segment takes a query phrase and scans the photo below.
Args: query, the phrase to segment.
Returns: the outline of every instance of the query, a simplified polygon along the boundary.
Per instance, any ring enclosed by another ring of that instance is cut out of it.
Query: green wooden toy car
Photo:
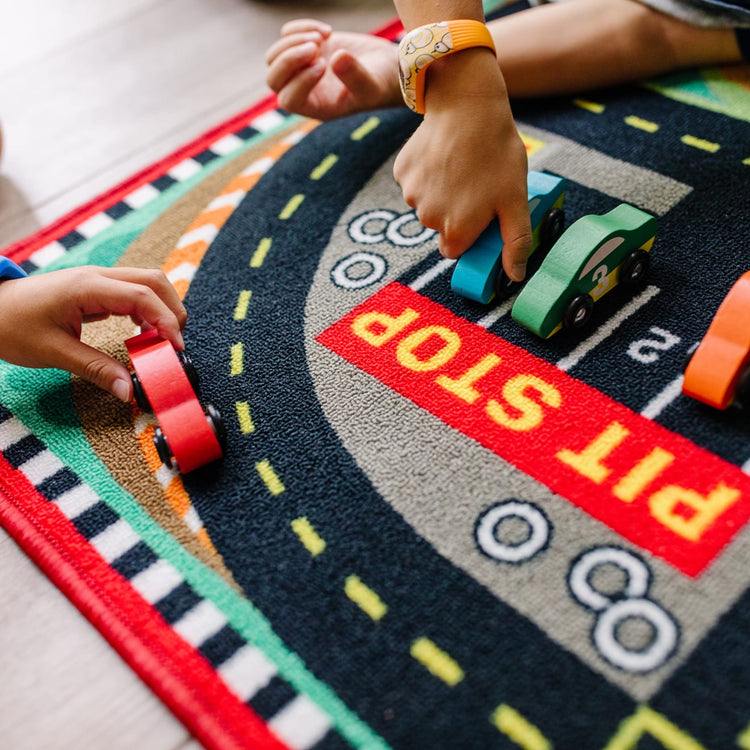
[[[651,249],[656,233],[657,223],[654,217],[624,202],[604,215],[587,215],[574,222],[557,241],[537,271],[521,291],[512,308],[513,319],[542,338],[548,338],[563,327],[576,329],[585,326],[589,322],[595,302],[618,284],[635,285],[643,281],[647,273]]]

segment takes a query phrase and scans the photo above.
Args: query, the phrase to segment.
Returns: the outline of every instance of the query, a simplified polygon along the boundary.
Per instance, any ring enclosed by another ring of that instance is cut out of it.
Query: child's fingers
[[[136,267],[106,268],[97,269],[99,273],[108,278],[146,286],[153,290],[160,300],[165,303],[174,315],[181,330],[187,321],[187,312],[175,288],[164,273],[157,269],[135,268]]]
[[[294,81],[295,77],[306,71],[317,62],[322,63],[319,57],[319,49],[317,45],[311,42],[307,42],[298,46],[290,48],[280,55],[268,66],[266,74],[266,84],[274,91],[279,93]],[[325,68],[321,64],[321,71]]]
[[[82,290],[80,306],[81,314],[87,317],[94,316],[109,312],[116,315],[129,316],[136,320],[144,321],[156,329],[160,336],[171,341],[179,349],[184,348],[180,318],[149,284],[113,278],[102,275],[89,280]]]
[[[533,237],[531,227],[527,196],[523,195],[520,200],[509,202],[505,205],[503,212],[499,217],[503,246],[502,258],[503,268],[508,276],[514,281],[521,281],[525,278],[527,261],[532,247]]]
[[[315,107],[311,102],[311,93],[326,72],[325,62],[318,60],[311,65],[295,75],[278,91],[278,103],[281,108],[306,116],[326,118],[327,114],[322,107]]]
[[[291,20],[284,24],[281,29],[282,36],[286,36],[300,33],[311,32],[317,32],[326,38],[331,34],[332,30],[331,26],[315,19],[305,18]]]
[[[130,374],[126,367],[102,352],[60,331],[51,343],[54,366],[66,370],[107,391],[122,401],[128,401],[132,395],[132,382]]]
[[[105,312],[100,313],[84,315],[82,322],[87,323],[100,322],[109,318],[111,313]]]
[[[339,50],[331,56],[330,63],[331,68],[349,92],[356,93],[357,99],[362,102],[370,100],[377,100],[380,92],[377,83],[369,71],[358,61],[356,57],[346,50]]]
[[[441,232],[438,237],[438,248],[441,255],[446,258],[453,259],[457,258],[470,247],[479,235],[466,234],[462,235],[449,234],[445,232]]]
[[[427,218],[439,232],[438,239],[438,250],[444,258],[457,259],[470,248],[487,226],[486,219],[466,213],[461,213],[452,216],[448,215],[450,208],[445,206],[434,206],[432,215]]]
[[[323,40],[321,33],[315,32],[305,32],[281,37],[268,48],[265,54],[265,61],[267,65],[271,64],[281,55],[288,51],[306,44],[311,43],[319,47]]]

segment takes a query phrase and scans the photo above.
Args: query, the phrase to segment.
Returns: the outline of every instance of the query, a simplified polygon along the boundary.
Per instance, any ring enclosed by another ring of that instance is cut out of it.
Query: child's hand
[[[132,385],[129,371],[121,363],[80,341],[82,323],[107,319],[111,314],[129,316],[135,324],[155,328],[162,337],[169,340],[179,349],[184,349],[182,333],[187,314],[174,288],[161,271],[133,268],[103,268],[87,266],[48,273],[26,278],[0,282],[0,359],[26,367],[53,367],[67,370],[99,386],[125,402],[131,397]]]
[[[439,250],[445,257],[456,258],[469,248],[491,221],[499,219],[503,242],[503,268],[511,279],[519,281],[523,279],[532,241],[527,192],[527,158],[525,148],[516,130],[503,80],[495,56],[486,49],[470,49],[435,62],[428,70],[424,120],[400,152],[394,166],[394,176],[401,187],[407,204],[416,209],[422,224],[439,232]]]
[[[389,41],[372,35],[332,31],[328,25],[311,19],[299,19],[282,26],[282,36],[266,53],[268,86],[277,93],[280,106],[294,113],[325,120],[336,118],[365,110],[402,104],[398,76],[398,60],[397,47]]]

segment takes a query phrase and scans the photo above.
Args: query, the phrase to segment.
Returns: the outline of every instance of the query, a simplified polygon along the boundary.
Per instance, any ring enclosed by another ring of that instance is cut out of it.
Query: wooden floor
[[[395,14],[390,0],[330,0],[326,2],[255,2],[243,0],[0,0],[0,120],[5,138],[0,171],[0,248],[29,234],[255,102],[265,93],[263,52],[285,20],[302,16],[318,17],[340,28],[365,31],[379,26]],[[4,532],[0,531],[0,746],[6,750],[196,750],[198,745],[92,628],[24,556]]]

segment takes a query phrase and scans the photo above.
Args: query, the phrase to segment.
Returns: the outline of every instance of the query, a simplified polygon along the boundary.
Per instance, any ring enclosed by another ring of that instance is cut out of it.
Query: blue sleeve
[[[21,267],[6,257],[0,256],[0,280],[7,279],[14,279],[27,277],[28,275]]]

